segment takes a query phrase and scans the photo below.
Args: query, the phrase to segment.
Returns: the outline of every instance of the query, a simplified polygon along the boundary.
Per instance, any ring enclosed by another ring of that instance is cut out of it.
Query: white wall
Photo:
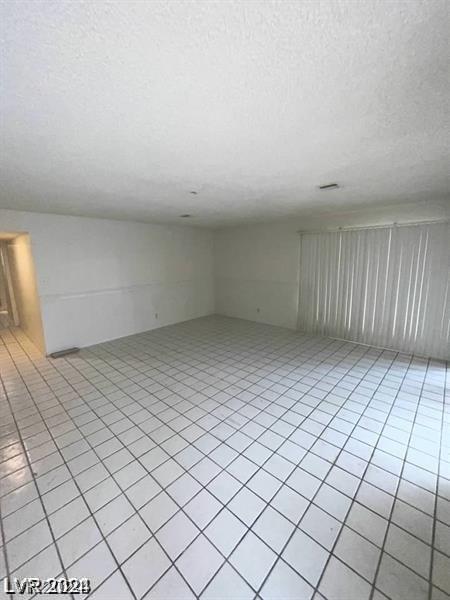
[[[43,352],[45,352],[45,342],[44,337],[40,303],[38,295],[35,268],[31,249],[30,238],[28,234],[22,234],[7,243],[8,256],[8,260],[15,300],[21,328],[31,341]]]
[[[153,225],[130,222],[0,210],[0,231],[29,232],[36,269],[37,286],[40,299],[47,353],[70,346],[84,346],[216,312],[222,314],[293,328],[297,325],[299,266],[299,229],[310,230],[340,226],[381,224],[387,222],[445,218],[449,216],[448,206],[421,204],[361,212],[341,213],[268,225],[227,228],[214,232],[214,278],[213,273],[213,234],[210,230],[185,227]]]
[[[7,310],[8,306],[7,294],[6,285],[6,280],[0,263],[0,310]],[[1,257],[0,255],[0,259],[1,261]],[[1,246],[1,241],[0,244]],[[1,253],[1,248],[0,251]]]
[[[29,232],[34,257],[47,352],[73,346],[83,346],[139,332],[212,313],[214,309],[212,235],[211,231],[186,227],[153,225],[130,222],[0,210],[0,231]]]
[[[340,212],[270,224],[228,228],[217,230],[214,237],[216,313],[293,328],[297,326],[299,280],[299,259],[300,241],[299,230],[320,230],[338,227],[376,225],[390,223],[450,218],[450,206],[423,202],[360,211]]]
[[[283,226],[272,225],[266,226],[224,229],[215,233],[215,277],[216,313],[292,328],[296,327],[298,294],[299,238],[295,231],[290,231]]]

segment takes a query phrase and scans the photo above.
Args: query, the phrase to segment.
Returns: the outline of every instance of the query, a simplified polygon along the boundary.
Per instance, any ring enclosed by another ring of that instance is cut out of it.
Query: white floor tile
[[[131,554],[137,550],[141,546],[151,537],[151,534],[140,517],[136,513],[107,537],[108,543],[116,559],[120,564],[129,558]]]
[[[7,552],[10,570],[13,571],[22,564],[30,559],[36,554],[48,546],[52,541],[49,527],[44,519],[26,531],[9,541],[7,545]]]
[[[260,593],[260,597],[264,600],[296,600],[309,600],[314,592],[313,588],[290,567],[283,560],[279,559],[272,570]]]
[[[117,567],[112,555],[107,546],[104,542],[101,542],[66,570],[69,578],[74,577],[79,579],[84,578],[88,578],[91,582],[92,588],[95,589],[109,577]]]
[[[230,558],[231,563],[251,586],[256,590],[261,586],[268,572],[276,560],[276,554],[256,536],[250,530],[246,535],[232,554]]]
[[[247,531],[247,527],[232,513],[226,507],[217,515],[203,532],[214,545],[224,556],[228,557]]]
[[[332,557],[329,562],[326,568],[318,590],[329,600],[341,600],[344,598],[347,600],[368,600],[371,590],[371,586],[363,579],[335,557]]]
[[[411,535],[394,524],[391,523],[389,527],[384,550],[396,559],[400,561],[426,579],[429,575],[431,556],[431,547]]]
[[[163,491],[154,498],[139,511],[142,518],[146,523],[152,532],[154,533],[163,525],[179,510],[177,505],[173,501],[166,492]]]
[[[205,489],[203,489],[191,500],[185,505],[184,510],[199,528],[201,529],[205,528],[212,519],[216,516],[223,506],[212,494]]]
[[[174,459],[170,459],[152,471],[152,475],[157,482],[164,488],[168,486],[184,473],[183,469]]]
[[[161,549],[154,537],[147,542],[123,564],[122,570],[130,585],[137,597],[140,598],[145,594],[170,566],[170,561]]]
[[[179,511],[176,515],[169,520],[157,533],[156,537],[171,559],[175,561],[180,555],[198,535],[201,531],[196,526],[183,512]]]
[[[225,471],[223,471],[209,483],[207,487],[210,492],[219,500],[223,503],[229,502],[242,486],[242,483]]]
[[[257,520],[252,529],[265,543],[277,553],[281,552],[288,539],[292,533],[295,527],[291,522],[284,517],[276,510],[269,506],[263,511],[263,512]]]
[[[89,596],[90,599],[95,600],[110,600],[115,597],[121,600],[133,600],[132,594],[124,578],[120,572],[116,571],[100,586]]]
[[[340,521],[344,521],[347,514],[350,508],[351,502],[350,498],[332,487],[324,483],[319,489],[314,499],[314,504],[321,508],[328,513]]]
[[[159,494],[162,489],[160,485],[149,475],[146,475],[126,489],[125,494],[126,496],[136,509],[139,509],[146,504],[157,495]]]
[[[92,512],[95,512],[105,505],[113,499],[121,494],[121,490],[114,480],[110,477],[109,477],[100,483],[91,488],[86,492],[83,495],[88,505]]]
[[[293,490],[289,486],[284,485],[275,496],[270,505],[274,507],[294,524],[297,525],[310,504],[308,500]]]
[[[2,519],[7,548],[0,547],[0,576],[6,569],[5,557],[14,575],[58,576],[64,567],[71,573],[89,572],[97,588],[92,598],[188,600],[198,597],[220,600],[298,600],[367,597],[375,578],[372,600],[428,599],[432,539],[435,543],[431,600],[445,600],[449,593],[450,461],[444,459],[449,452],[450,422],[444,396],[448,365],[341,341],[303,335],[297,332],[224,317],[207,317],[86,348],[63,361],[42,357],[19,329],[0,330],[0,368],[4,395],[0,397],[0,464]],[[30,469],[20,439],[29,455]],[[64,564],[60,564],[54,537]],[[433,537],[435,504],[437,521]]]
[[[256,472],[247,483],[247,487],[250,489],[267,502],[271,500],[282,484],[278,479],[263,470]]]
[[[178,505],[183,506],[197,494],[201,490],[201,486],[192,476],[185,472],[184,474],[167,487],[167,492],[170,496]]]
[[[300,530],[296,530],[294,534],[282,554],[282,558],[312,586],[316,586],[328,558],[329,554],[325,549]]]
[[[55,538],[59,538],[87,518],[90,514],[87,505],[82,496],[79,496],[67,504],[50,515],[49,516],[50,525]]]
[[[447,525],[438,521],[437,520],[436,526],[435,541],[435,545],[437,549],[448,556],[450,556],[450,526]]]
[[[384,538],[388,523],[388,521],[384,519],[377,514],[357,503],[354,503],[350,510],[346,520],[346,525],[353,529],[358,533],[373,543],[381,547],[383,543]]]
[[[146,600],[166,600],[170,599],[177,600],[195,600],[195,596],[181,576],[175,567],[171,567],[161,579],[156,584],[145,597]]]
[[[254,593],[250,587],[229,564],[225,564],[215,576],[201,596],[201,600],[223,600],[224,598],[240,600],[252,600],[254,597]]]
[[[60,538],[57,543],[65,567],[68,567],[101,541],[101,534],[92,517],[90,517],[81,523]]]
[[[13,577],[24,578],[29,577],[31,573],[39,573],[39,577],[43,579],[60,576],[63,570],[62,566],[57,553],[55,546],[51,545],[44,550],[40,552],[12,573]]]
[[[302,530],[319,543],[329,550],[331,550],[341,528],[341,523],[321,509],[312,504],[307,510],[302,519],[299,526]]]
[[[344,525],[334,550],[334,553],[337,557],[370,582],[373,582],[375,575],[381,550],[376,546],[360,535]]]
[[[118,527],[134,513],[134,509],[123,493],[95,513],[95,518],[103,536],[107,536],[112,531]]]
[[[228,505],[228,508],[242,521],[249,527],[250,527],[266,506],[265,502],[250,490],[244,488],[237,493]]]
[[[36,499],[3,519],[3,528],[6,542],[18,535],[43,519],[45,516],[41,501]]]
[[[311,500],[317,491],[321,484],[321,480],[300,468],[296,468],[286,482],[294,491],[296,491],[306,498]]]
[[[383,554],[379,572],[375,584],[380,590],[393,600],[403,600],[407,598],[415,600],[425,600],[428,596],[428,586],[427,582],[412,571],[388,555]]]
[[[449,595],[450,595],[450,558],[446,556],[440,552],[435,552],[433,559],[433,566],[432,579],[433,585],[437,586],[439,589]]]
[[[176,562],[176,565],[184,577],[189,583],[196,594],[199,595],[218,570],[225,560],[202,533],[189,547]]]

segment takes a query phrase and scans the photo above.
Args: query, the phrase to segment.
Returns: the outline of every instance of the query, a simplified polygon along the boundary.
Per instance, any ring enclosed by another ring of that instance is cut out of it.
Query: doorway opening
[[[11,232],[0,232],[0,334],[6,330],[12,330],[20,327],[23,332],[29,339],[41,352],[45,353],[45,342],[42,322],[40,302],[37,287],[36,276],[30,237],[27,233]]]

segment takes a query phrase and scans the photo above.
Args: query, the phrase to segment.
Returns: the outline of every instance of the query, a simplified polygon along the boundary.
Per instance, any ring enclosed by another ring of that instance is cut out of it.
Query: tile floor
[[[450,595],[450,412],[448,371],[443,363],[233,319],[208,317],[98,345],[69,358],[53,360],[42,357],[20,330],[1,330],[0,359],[2,385],[0,395],[1,577],[90,577],[93,599],[187,599],[342,600],[423,599],[442,600]]]

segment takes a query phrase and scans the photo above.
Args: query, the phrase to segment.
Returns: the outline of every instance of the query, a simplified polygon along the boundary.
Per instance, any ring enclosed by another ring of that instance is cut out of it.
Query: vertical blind
[[[301,234],[299,309],[298,327],[304,331],[437,358],[450,359],[450,299],[449,290],[450,268],[450,224],[436,223]]]

